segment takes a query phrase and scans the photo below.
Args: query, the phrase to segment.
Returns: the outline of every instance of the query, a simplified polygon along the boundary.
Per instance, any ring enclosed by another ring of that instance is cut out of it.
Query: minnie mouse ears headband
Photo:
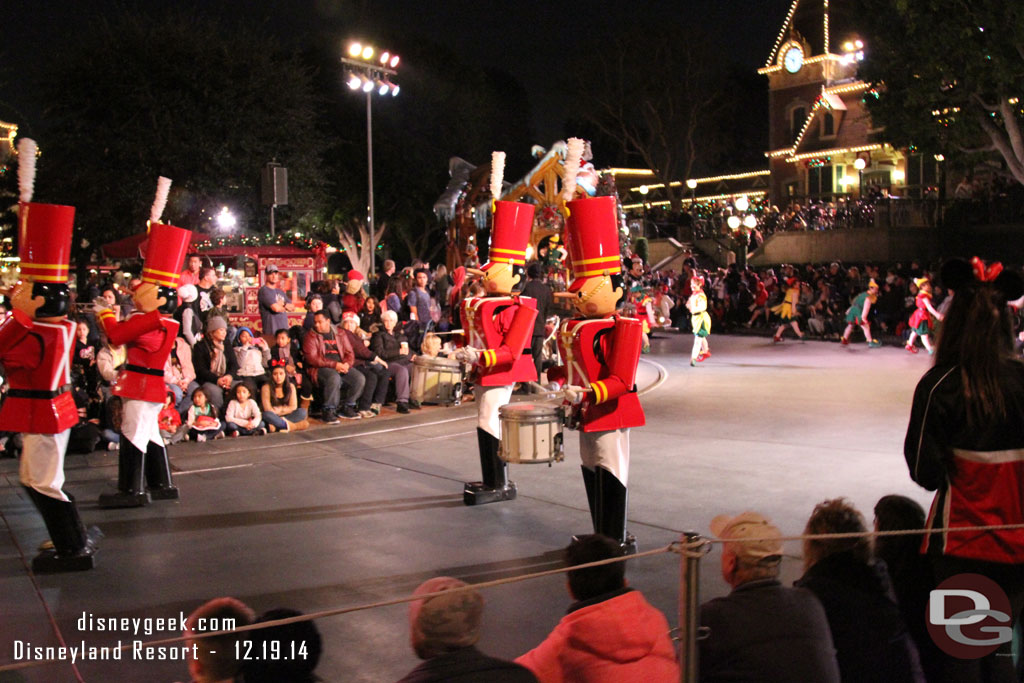
[[[970,262],[960,259],[953,259],[944,264],[941,271],[941,278],[944,285],[955,292],[972,287],[983,285],[991,285],[1002,294],[1005,301],[1010,301],[1020,298],[1024,293],[1024,279],[1016,272],[1005,270],[1000,262],[987,264],[978,257],[973,257]]]

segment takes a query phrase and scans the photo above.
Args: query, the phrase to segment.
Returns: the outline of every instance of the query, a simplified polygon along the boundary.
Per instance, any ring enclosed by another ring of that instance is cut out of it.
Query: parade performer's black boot
[[[508,466],[499,456],[500,440],[478,427],[477,432],[482,476],[483,482],[467,482],[464,487],[464,504],[471,506],[516,499],[516,485],[508,480]]]
[[[626,533],[626,516],[628,497],[627,489],[613,473],[601,467],[595,468],[597,505],[596,520],[596,532],[608,536],[618,542],[624,555],[635,554],[637,550],[635,537]]]
[[[100,508],[118,508],[141,507],[147,505],[151,500],[150,495],[146,492],[144,482],[144,466],[145,454],[138,450],[122,433],[119,444],[119,459],[118,492],[101,494],[98,503]]]
[[[593,533],[599,533],[599,526],[597,518],[597,494],[596,471],[581,464],[581,468],[593,529]],[[589,534],[574,534],[571,539],[575,541]]]
[[[43,519],[54,548],[43,550],[33,559],[32,566],[33,573],[38,574],[57,573],[89,570],[95,566],[95,557],[98,541],[103,535],[97,527],[91,527],[87,532],[79,515],[73,497],[69,502],[56,499],[41,493],[30,487],[24,487]]]
[[[171,471],[166,448],[163,444],[150,441],[147,446],[147,451],[145,459],[145,478],[148,492],[152,500],[175,500],[179,498],[178,488],[172,484]]]

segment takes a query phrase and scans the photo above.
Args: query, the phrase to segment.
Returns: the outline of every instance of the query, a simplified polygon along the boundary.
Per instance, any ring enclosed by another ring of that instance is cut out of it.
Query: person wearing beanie
[[[225,403],[225,392],[230,390],[236,382],[238,371],[237,355],[225,344],[227,333],[227,323],[223,318],[216,316],[208,319],[206,336],[193,347],[193,367],[197,381],[218,413],[222,413]]]
[[[428,683],[446,681],[486,681],[490,683],[534,683],[537,679],[527,669],[517,664],[488,656],[480,652],[475,646],[480,637],[484,602],[483,597],[475,590],[455,590],[469,587],[467,583],[451,577],[436,577],[421,584],[414,592],[414,596],[438,593],[442,594],[412,602],[409,609],[410,641],[416,655],[424,661],[403,678],[398,683]]]

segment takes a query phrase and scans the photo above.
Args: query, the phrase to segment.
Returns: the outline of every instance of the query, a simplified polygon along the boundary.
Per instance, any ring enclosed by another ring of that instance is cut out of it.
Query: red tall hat
[[[19,202],[19,244],[21,276],[25,281],[60,283],[67,283],[69,279],[69,266],[74,214],[76,209],[71,206],[26,202]]]
[[[565,231],[565,240],[572,265],[573,282],[569,291],[575,291],[590,277],[622,273],[616,200],[610,196],[572,200],[566,203],[569,210]]]
[[[481,269],[486,270],[493,265],[510,263],[517,266],[526,266],[526,250],[532,231],[535,207],[531,204],[507,201],[495,201],[493,222],[488,253],[488,261]]]
[[[150,225],[145,248],[142,281],[173,288],[177,287],[185,255],[190,243],[192,234],[190,230],[159,223],[154,223]]]

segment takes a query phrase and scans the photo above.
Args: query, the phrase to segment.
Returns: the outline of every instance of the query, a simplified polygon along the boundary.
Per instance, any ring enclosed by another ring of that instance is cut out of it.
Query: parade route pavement
[[[406,595],[427,578],[448,574],[473,583],[555,568],[572,533],[589,533],[590,522],[580,473],[577,434],[567,433],[565,462],[512,467],[520,496],[514,501],[471,508],[462,505],[462,482],[479,478],[473,403],[297,433],[172,446],[171,457],[182,499],[132,510],[99,510],[94,501],[116,481],[116,452],[68,457],[66,490],[76,496],[85,523],[103,528],[97,569],[77,574],[34,576],[26,569],[47,531],[18,484],[16,461],[0,460],[0,591],[0,666],[14,662],[16,641],[33,646],[105,646],[179,636],[174,620],[213,596],[234,595],[259,613],[279,606],[313,612],[382,601]],[[665,381],[642,396],[648,426],[632,430],[629,500],[630,528],[642,551],[665,546],[688,529],[705,534],[714,515],[755,509],[771,517],[786,536],[799,533],[816,502],[841,495],[853,500],[871,523],[873,503],[888,492],[908,495],[927,507],[931,496],[908,479],[902,448],[913,390],[931,359],[899,349],[788,340],[774,346],[768,338],[711,336],[712,358],[692,369],[689,365],[690,335],[663,334],[647,358],[666,370]],[[408,644],[407,606],[397,604],[318,620],[325,647],[317,672],[324,681],[386,681],[399,679],[418,663]],[[540,643],[571,603],[561,575],[487,589],[482,651],[510,659]],[[120,661],[78,661],[0,672],[0,681],[188,681],[182,661],[149,661],[147,653],[128,650]],[[626,576],[676,626],[680,556],[667,553],[631,561]],[[82,614],[170,621],[152,634],[90,629]],[[716,549],[702,561],[701,599],[726,594]],[[800,545],[790,543],[782,572],[787,583],[801,574]],[[658,366],[642,362],[637,384],[643,389],[659,381]]]

